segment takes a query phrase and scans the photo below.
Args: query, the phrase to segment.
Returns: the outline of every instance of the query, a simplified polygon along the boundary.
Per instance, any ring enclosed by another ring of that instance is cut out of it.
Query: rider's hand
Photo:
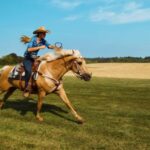
[[[49,45],[48,48],[51,49],[55,49],[55,46],[53,45]]]
[[[44,45],[38,47],[41,49],[45,49],[47,47]]]

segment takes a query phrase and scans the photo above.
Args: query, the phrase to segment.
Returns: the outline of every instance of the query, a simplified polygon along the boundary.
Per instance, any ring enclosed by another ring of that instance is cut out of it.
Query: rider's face
[[[46,33],[39,33],[39,37],[42,39],[46,37]]]

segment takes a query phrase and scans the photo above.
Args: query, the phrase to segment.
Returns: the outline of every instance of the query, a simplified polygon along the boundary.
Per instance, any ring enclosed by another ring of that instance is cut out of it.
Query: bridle
[[[73,70],[74,75],[78,78],[82,79],[82,74],[80,68],[80,66],[76,60],[75,59],[72,63],[72,68],[74,66],[75,67],[77,71],[75,73]]]
[[[80,66],[76,60],[73,60],[71,63],[71,67],[75,66],[75,67],[77,71],[76,72],[72,71],[74,75],[78,78],[82,79],[82,75],[80,70]],[[69,70],[71,68],[69,67],[68,67],[67,63],[64,58],[63,59],[65,66],[66,70]]]

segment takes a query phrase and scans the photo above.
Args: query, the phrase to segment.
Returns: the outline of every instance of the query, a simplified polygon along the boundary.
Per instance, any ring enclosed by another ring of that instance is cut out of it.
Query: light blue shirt
[[[31,41],[28,43],[27,48],[24,54],[24,57],[28,59],[31,59],[36,57],[38,53],[39,50],[38,50],[31,52],[28,51],[28,48],[36,47],[45,45],[47,47],[47,49],[50,44],[44,39],[42,39],[38,44],[37,41],[37,36],[33,36],[35,37],[32,37]]]

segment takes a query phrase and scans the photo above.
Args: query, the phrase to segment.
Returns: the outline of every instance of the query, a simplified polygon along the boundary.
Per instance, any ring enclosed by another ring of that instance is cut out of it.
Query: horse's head
[[[85,59],[81,57],[77,58],[73,60],[72,59],[72,63],[71,67],[72,65],[71,69],[72,71],[77,77],[86,81],[89,81],[91,79],[92,75],[93,74],[89,73],[88,68],[87,70]]]
[[[60,50],[56,51],[55,49],[56,53],[55,55],[50,54],[46,54],[46,55],[41,57],[40,60],[46,60],[48,63],[51,62],[55,63],[55,65],[53,65],[50,67],[55,66],[55,71],[56,69],[57,64],[59,69],[57,71],[61,68],[62,66],[62,65],[61,61],[59,61],[60,59],[63,60],[64,64],[64,66],[66,69],[67,70],[63,73],[60,74],[63,75],[70,70],[72,70],[72,71],[77,77],[86,81],[89,81],[91,79],[92,75],[93,74],[89,73],[88,68],[87,70],[85,59],[83,58],[78,50]],[[57,61],[54,61],[55,60]],[[61,63],[58,63],[59,62]],[[61,67],[60,66],[61,64]]]

